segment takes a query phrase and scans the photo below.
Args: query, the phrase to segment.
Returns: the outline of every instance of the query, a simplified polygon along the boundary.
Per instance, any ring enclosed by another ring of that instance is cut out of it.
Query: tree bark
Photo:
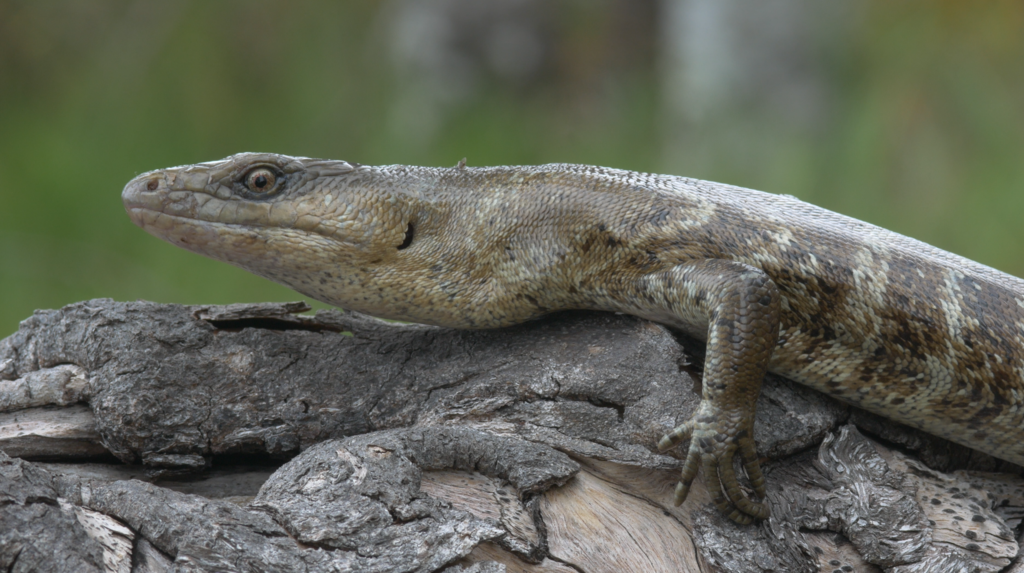
[[[304,303],[197,307],[92,300],[36,314],[0,344],[0,451],[0,473],[0,566],[12,571],[522,571],[526,572],[675,571],[999,571],[1015,565],[1024,499],[1024,482],[1014,474],[976,472],[1015,467],[859,411],[785,380],[768,376],[758,406],[755,436],[768,478],[770,518],[754,526],[736,526],[718,513],[699,479],[683,507],[671,505],[680,460],[656,451],[658,437],[689,417],[699,401],[701,346],[653,323],[620,314],[566,313],[506,330],[466,331],[392,323],[334,310],[303,317]],[[857,426],[885,443],[863,437]]]

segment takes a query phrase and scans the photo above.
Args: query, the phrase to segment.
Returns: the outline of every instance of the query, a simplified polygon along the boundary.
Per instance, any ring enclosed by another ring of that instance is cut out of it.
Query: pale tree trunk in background
[[[834,106],[836,80],[839,75],[834,60],[850,39],[863,0],[819,2],[812,0],[660,0],[658,68],[661,81],[664,150],[661,173],[689,173],[694,167],[726,169],[740,173],[771,173],[770,164],[787,151],[779,133],[802,138],[828,126]]]

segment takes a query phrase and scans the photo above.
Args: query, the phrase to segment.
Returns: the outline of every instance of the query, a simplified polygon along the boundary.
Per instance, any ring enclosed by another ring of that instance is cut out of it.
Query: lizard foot
[[[734,467],[735,453],[739,452],[746,473],[756,495],[761,499],[766,497],[765,481],[757,458],[755,445],[748,429],[739,430],[734,436],[718,431],[712,423],[691,421],[662,437],[658,444],[659,450],[664,451],[688,440],[689,446],[682,470],[680,482],[676,485],[674,503],[678,506],[684,502],[688,495],[699,468],[703,467],[706,483],[716,507],[736,523],[745,525],[768,517],[770,511],[765,503],[751,500],[740,487]],[[703,416],[694,419],[708,419]]]

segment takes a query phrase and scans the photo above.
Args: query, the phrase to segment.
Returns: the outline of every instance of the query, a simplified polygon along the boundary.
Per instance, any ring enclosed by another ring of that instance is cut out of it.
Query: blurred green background
[[[131,225],[118,198],[126,181],[145,170],[220,158],[241,151],[270,151],[375,164],[402,163],[448,166],[467,156],[470,165],[576,162],[705,178],[797,197],[909,235],[1021,277],[1024,271],[1024,2],[1016,1],[903,0],[662,0],[182,1],[0,1],[0,337],[8,335],[36,308],[54,308],[93,296],[186,303],[297,300],[299,295],[247,273],[167,245]]]

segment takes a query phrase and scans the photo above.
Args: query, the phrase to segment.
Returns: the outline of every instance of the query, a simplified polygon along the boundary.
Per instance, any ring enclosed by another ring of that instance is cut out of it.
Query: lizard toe
[[[722,457],[711,454],[703,454],[703,469],[706,483],[714,504],[720,511],[737,524],[744,525],[750,524],[760,518],[756,515],[746,512],[731,499],[735,495],[745,500],[740,491],[738,483],[729,484],[724,483],[720,471],[725,465]],[[730,465],[733,457],[729,456]],[[735,482],[735,475],[732,480]]]
[[[701,459],[701,453],[695,444],[691,443],[681,473],[680,481],[676,485],[674,497],[674,504],[679,507],[687,498],[693,481],[697,475]]]
[[[744,463],[744,469],[748,479],[756,495],[761,499],[765,499],[767,496],[765,484],[765,479],[761,469],[756,450],[756,446],[754,440],[748,435],[740,438],[738,443],[740,456]]]
[[[677,427],[669,433],[663,436],[657,444],[659,451],[665,451],[674,447],[679,444],[690,440],[693,432],[693,423],[691,421]]]
[[[729,444],[723,454],[717,461],[717,467],[721,490],[723,490],[731,505],[743,514],[757,520],[766,519],[769,513],[766,503],[751,500],[742,489],[736,475],[734,463],[737,446]],[[729,517],[736,521],[731,512]],[[760,474],[759,465],[756,473]],[[763,476],[761,482],[763,491]],[[754,464],[758,463],[755,458]],[[764,497],[760,493],[759,497]]]

